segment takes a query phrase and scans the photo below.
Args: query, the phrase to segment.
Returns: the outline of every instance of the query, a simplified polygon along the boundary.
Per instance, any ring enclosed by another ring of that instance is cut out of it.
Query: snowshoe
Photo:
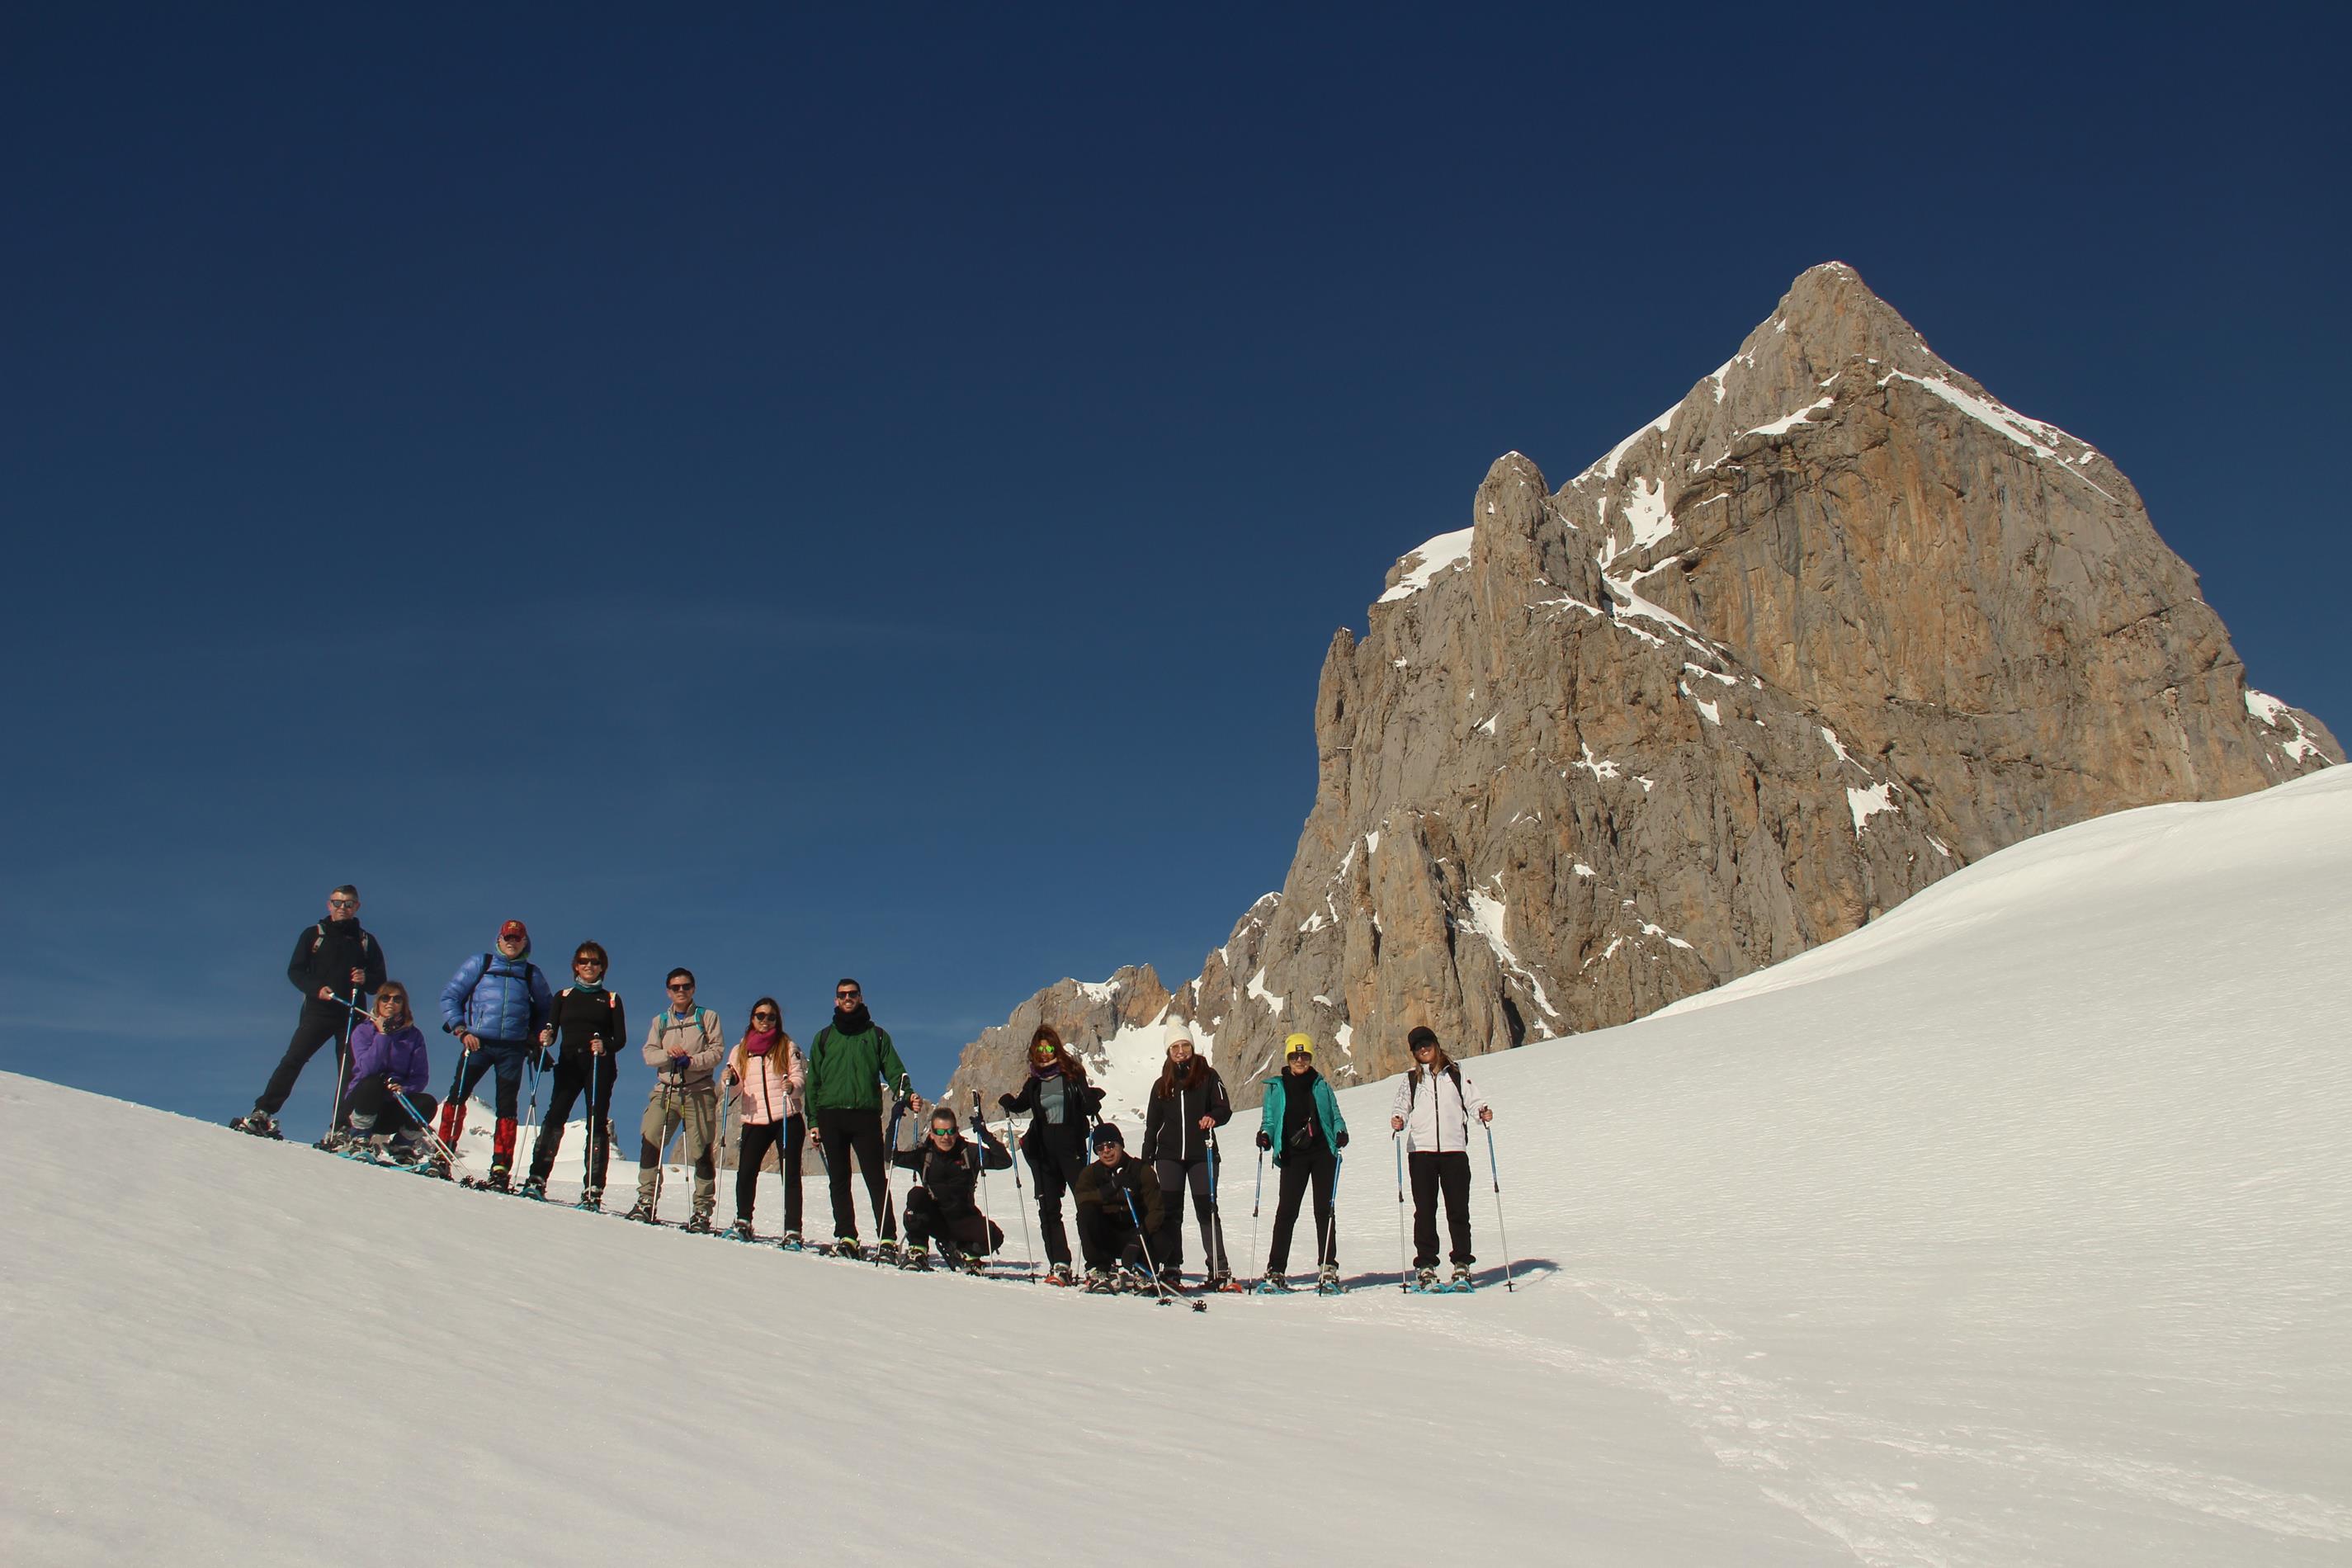
[[[879,1265],[890,1266],[898,1264],[901,1258],[901,1247],[895,1239],[886,1238],[877,1243],[871,1256],[873,1261]]]
[[[1423,1267],[1416,1270],[1412,1288],[1418,1292],[1428,1292],[1437,1288],[1439,1281],[1438,1272],[1434,1267]]]
[[[820,1246],[814,1249],[824,1256],[851,1261],[864,1261],[866,1255],[858,1237],[836,1237],[831,1244]]]
[[[268,1113],[257,1109],[244,1116],[234,1119],[228,1125],[235,1130],[258,1137],[282,1141],[283,1136],[275,1119]]]
[[[625,1219],[651,1225],[659,1225],[657,1215],[652,1205],[643,1201],[638,1201],[623,1215]]]
[[[727,1238],[747,1243],[757,1240],[751,1221],[747,1218],[739,1218],[730,1225],[725,1233]]]
[[[1100,1268],[1092,1268],[1087,1271],[1083,1288],[1085,1293],[1106,1294],[1113,1293],[1117,1287],[1110,1270]]]
[[[1204,1283],[1204,1289],[1211,1292],[1239,1293],[1244,1290],[1244,1287],[1238,1283],[1229,1270],[1222,1270],[1211,1274]]]
[[[784,1233],[778,1244],[782,1249],[789,1251],[804,1250],[805,1245],[801,1232],[793,1230]]]
[[[932,1270],[932,1264],[928,1251],[919,1247],[903,1250],[898,1260],[898,1265],[903,1271],[926,1272]]]
[[[1292,1289],[1286,1273],[1278,1271],[1268,1271],[1252,1289],[1252,1293],[1265,1294],[1289,1293]]]
[[[1059,1287],[1071,1287],[1076,1284],[1071,1265],[1066,1261],[1053,1265],[1045,1279],[1048,1284]]]
[[[683,1229],[690,1234],[713,1235],[712,1216],[704,1213],[698,1212],[691,1215],[684,1225]]]
[[[1447,1289],[1459,1292],[1467,1292],[1475,1289],[1471,1268],[1466,1265],[1458,1265],[1454,1268]]]
[[[526,1178],[518,1190],[518,1196],[543,1202],[546,1196],[545,1179],[537,1175],[532,1175]]]
[[[1345,1288],[1341,1283],[1337,1264],[1327,1264],[1318,1272],[1316,1286],[1317,1293],[1322,1295],[1336,1295],[1344,1293]]]
[[[1181,1293],[1184,1287],[1181,1266],[1170,1265],[1161,1268],[1159,1271],[1159,1283],[1171,1293]]]
[[[585,1188],[575,1206],[580,1209],[591,1212],[601,1212],[602,1199],[602,1188]]]

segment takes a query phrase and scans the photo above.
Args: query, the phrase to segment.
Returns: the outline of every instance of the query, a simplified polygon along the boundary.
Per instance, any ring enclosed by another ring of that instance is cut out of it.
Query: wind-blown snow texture
[[[1400,1297],[1385,1084],[1341,1097],[1358,1138],[1340,1188],[1344,1263],[1358,1289],[1340,1300],[1217,1298],[1202,1316],[1007,1284],[901,1277],[469,1194],[27,1080],[0,1079],[8,1421],[0,1439],[0,1557],[12,1563],[412,1563],[419,1552],[562,1563],[904,1559],[918,1549],[968,1563],[1139,1555],[1163,1542],[1192,1560],[1694,1564],[2343,1563],[2352,1552],[2352,773],[2335,770],[2241,799],[2121,813],[2022,844],[1967,868],[1853,935],[1625,1027],[1471,1063],[1494,1102],[1520,1289],[1506,1295],[1483,1157],[1476,1213],[1486,1289],[1469,1299]],[[1252,1237],[1246,1140],[1228,1136],[1227,1218],[1237,1248]]]

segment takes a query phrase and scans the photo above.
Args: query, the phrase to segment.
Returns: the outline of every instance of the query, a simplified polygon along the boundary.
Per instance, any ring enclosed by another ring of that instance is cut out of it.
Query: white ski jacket
[[[1434,1075],[1434,1086],[1421,1081],[1424,1073],[1418,1067],[1401,1076],[1392,1099],[1391,1116],[1405,1119],[1406,1152],[1453,1152],[1469,1149],[1470,1121],[1486,1109],[1486,1102],[1456,1061]]]

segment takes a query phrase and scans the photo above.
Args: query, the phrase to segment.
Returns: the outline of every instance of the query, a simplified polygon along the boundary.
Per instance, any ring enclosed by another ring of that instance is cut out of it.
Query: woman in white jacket
[[[1447,1215],[1453,1284],[1465,1287],[1470,1282],[1473,1256],[1469,1213],[1471,1169],[1468,1149],[1472,1116],[1485,1125],[1494,1114],[1474,1084],[1446,1054],[1435,1034],[1425,1026],[1416,1026],[1407,1037],[1416,1065],[1400,1079],[1392,1101],[1391,1131],[1404,1137],[1415,1211],[1413,1232],[1418,1285],[1425,1289],[1437,1284],[1436,1200],[1442,1189]]]

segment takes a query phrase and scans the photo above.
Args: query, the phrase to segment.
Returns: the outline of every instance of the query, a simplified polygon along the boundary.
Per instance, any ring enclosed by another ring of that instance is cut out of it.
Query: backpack
[[[1452,1079],[1459,1098],[1465,1101],[1466,1110],[1466,1097],[1464,1093],[1461,1074],[1458,1063],[1449,1061],[1444,1072]],[[1409,1076],[1408,1117],[1416,1101],[1419,1082],[1423,1075],[1422,1069],[1415,1068]]]

